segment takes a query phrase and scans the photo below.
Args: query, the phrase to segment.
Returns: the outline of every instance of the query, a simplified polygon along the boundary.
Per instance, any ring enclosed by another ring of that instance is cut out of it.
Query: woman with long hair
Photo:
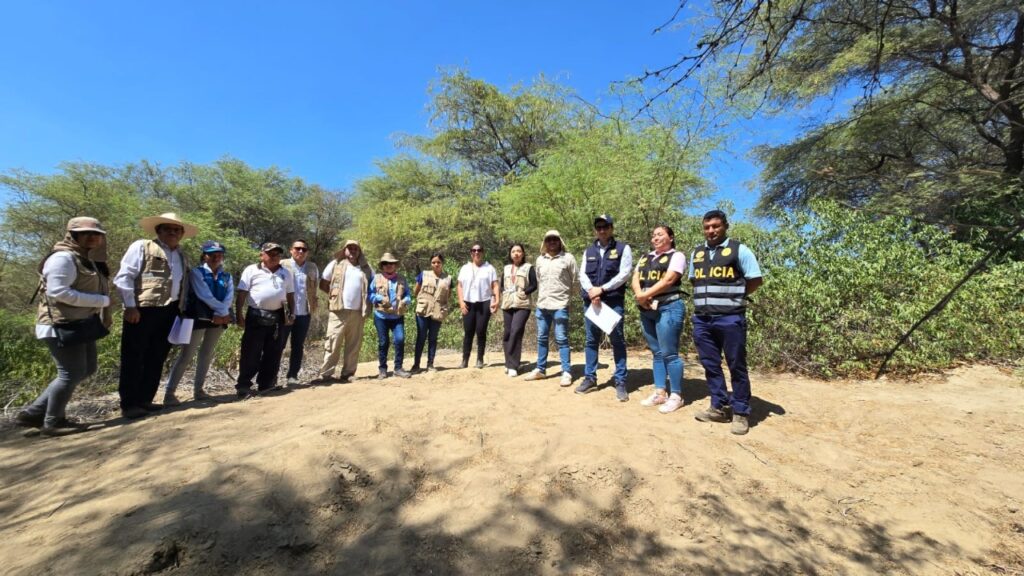
[[[503,335],[503,345],[506,371],[509,377],[517,377],[521,361],[522,343],[526,324],[532,307],[531,296],[537,289],[537,277],[532,265],[527,260],[524,245],[514,242],[509,248],[508,261],[504,268],[500,288],[501,297],[500,304],[503,311],[504,330]]]

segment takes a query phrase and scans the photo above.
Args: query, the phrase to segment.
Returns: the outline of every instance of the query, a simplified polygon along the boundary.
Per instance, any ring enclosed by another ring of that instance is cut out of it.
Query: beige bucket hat
[[[182,226],[184,229],[184,233],[182,239],[190,238],[196,236],[198,232],[198,228],[191,224],[186,223],[179,218],[176,213],[171,212],[165,213],[158,216],[145,217],[140,220],[140,225],[149,235],[156,235],[156,227],[162,224],[170,224]]]
[[[396,264],[400,261],[389,252],[385,252],[381,257],[379,261],[381,264],[386,263],[394,263]]]

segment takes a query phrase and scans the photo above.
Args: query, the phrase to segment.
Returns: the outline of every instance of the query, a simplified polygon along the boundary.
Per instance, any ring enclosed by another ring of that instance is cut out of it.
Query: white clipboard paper
[[[186,345],[190,343],[193,325],[193,319],[189,318],[183,318],[179,316],[176,319],[168,336],[168,340],[171,344],[178,345]]]
[[[604,332],[610,335],[612,331],[621,320],[622,316],[609,306],[604,306],[600,304],[595,305],[591,304],[587,309],[585,313],[585,317],[595,324]]]

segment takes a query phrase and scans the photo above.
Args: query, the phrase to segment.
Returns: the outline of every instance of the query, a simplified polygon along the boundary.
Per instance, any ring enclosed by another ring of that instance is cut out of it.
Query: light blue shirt
[[[395,280],[387,280],[388,284],[388,298],[393,305],[397,310],[397,288],[400,282],[405,285],[405,293],[403,296],[402,301],[408,306],[411,302],[408,286],[402,277],[398,276]],[[372,278],[368,287],[368,295],[370,303],[375,305],[381,302],[382,298],[376,293],[375,284],[376,278]],[[379,310],[374,310],[374,316],[384,319],[395,319],[402,318],[401,315],[385,313]]]
[[[738,255],[740,269],[745,279],[762,278],[762,273],[757,260],[752,251],[745,244],[740,244]],[[709,258],[713,258],[716,251],[719,249],[730,245],[731,239],[728,238],[717,246],[712,248],[705,241],[704,248],[709,253]],[[692,252],[688,270],[688,276],[691,280],[695,279],[693,261],[694,254]]]
[[[212,273],[213,272],[205,262],[199,267],[193,268],[190,272],[190,278],[191,288],[197,298],[210,307],[217,316],[225,316],[230,313],[230,309],[234,299],[234,284],[233,279],[228,273],[228,277],[227,292],[223,301],[217,300],[213,294],[211,289],[206,283],[202,272],[199,268],[204,268]],[[222,267],[219,274],[227,274]]]

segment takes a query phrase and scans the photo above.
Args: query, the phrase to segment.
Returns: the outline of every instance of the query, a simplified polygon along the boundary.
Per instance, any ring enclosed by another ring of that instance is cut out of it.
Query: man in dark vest
[[[621,316],[624,312],[625,283],[632,273],[632,255],[630,245],[617,241],[614,236],[613,218],[606,214],[594,218],[595,241],[585,250],[579,276],[584,306],[608,306]],[[585,345],[585,370],[583,382],[574,390],[578,394],[585,394],[597,388],[598,349],[604,332],[589,319],[585,317],[586,340]],[[612,345],[615,368],[613,379],[617,399],[621,402],[629,401],[626,386],[627,367],[626,348],[623,325],[625,320],[620,320],[609,335]]]
[[[698,413],[696,419],[703,422],[729,422],[728,409],[732,411],[732,433],[742,435],[748,432],[751,391],[746,362],[746,340],[747,324],[745,314],[746,298],[763,284],[763,279],[757,259],[748,247],[727,237],[728,223],[726,214],[720,210],[711,210],[703,216],[704,243],[695,247],[690,260],[689,277],[694,287],[693,337],[701,363],[704,368],[711,399],[709,408]],[[730,371],[732,387],[731,399],[727,389],[721,364],[723,351]]]

